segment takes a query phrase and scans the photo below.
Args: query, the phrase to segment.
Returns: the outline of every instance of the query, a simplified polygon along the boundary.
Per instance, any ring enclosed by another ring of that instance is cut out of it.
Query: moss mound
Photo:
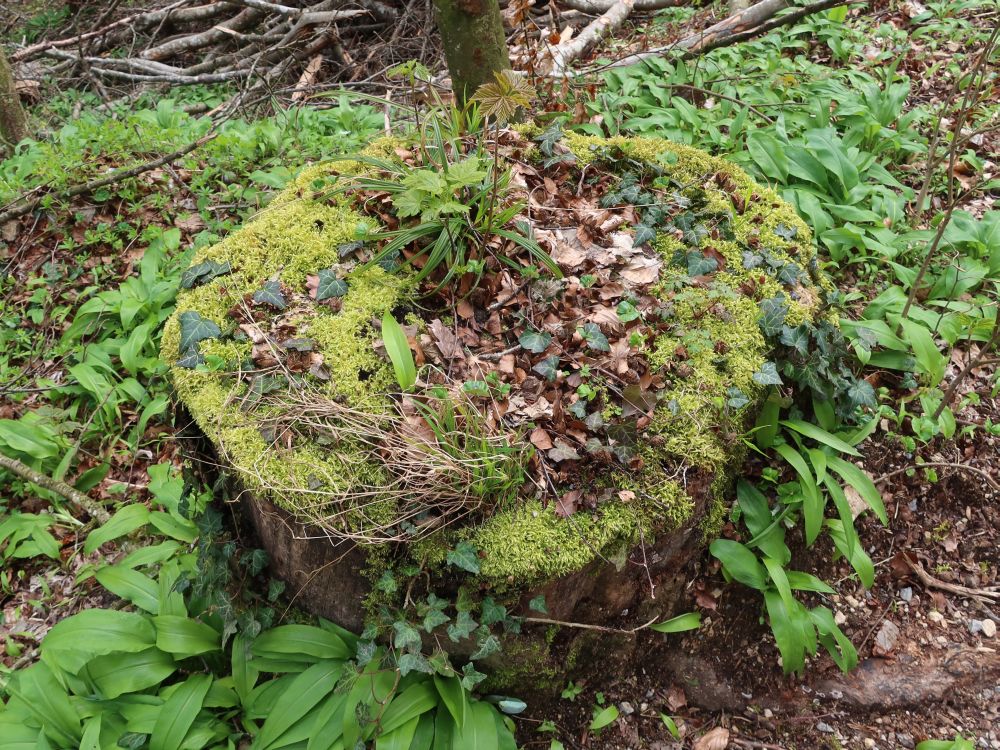
[[[809,231],[790,206],[733,165],[698,150],[657,139],[600,139],[566,134],[559,143],[534,141],[535,132],[518,133],[515,164],[530,165],[539,181],[548,175],[544,152],[562,154],[558,177],[568,195],[592,173],[618,173],[592,188],[607,192],[654,179],[679,207],[648,243],[643,262],[656,267],[656,276],[630,298],[657,309],[659,317],[619,353],[619,363],[640,356],[657,395],[638,419],[638,434],[627,459],[560,463],[556,481],[480,516],[407,545],[409,554],[423,563],[439,564],[457,540],[468,540],[479,551],[481,575],[492,586],[526,586],[579,570],[597,559],[617,559],[642,539],[647,542],[691,520],[697,505],[693,485],[717,495],[698,521],[704,526],[717,522],[728,471],[739,457],[737,438],[776,374],[768,361],[767,316],[778,300],[783,323],[792,325],[815,318],[821,289]],[[385,465],[361,442],[342,434],[335,440],[310,440],[274,429],[276,409],[267,396],[302,381],[339,404],[379,421],[387,417],[397,389],[377,323],[388,311],[411,324],[417,349],[432,316],[458,323],[446,311],[427,316],[409,272],[343,262],[372,228],[374,214],[343,193],[330,197],[330,178],[362,170],[358,163],[339,162],[308,168],[247,226],[197,256],[163,337],[162,351],[182,401],[248,490],[335,535],[392,516],[399,495],[377,491],[388,482]],[[611,423],[632,401],[609,375],[597,385],[600,415]],[[544,304],[561,304],[566,295],[587,294],[592,275],[568,262],[563,279]],[[492,352],[512,350],[510,332],[523,324],[523,311],[512,311],[492,334]],[[507,435],[548,448],[534,437],[535,420],[527,419]],[[632,237],[643,214],[627,207],[618,231]],[[547,232],[532,190],[524,192],[539,237]],[[396,143],[376,143],[369,151],[390,159],[406,152]],[[316,284],[336,280],[338,293],[317,303]],[[476,359],[479,374],[503,365],[500,356]],[[595,353],[586,366],[608,369],[610,361]],[[514,383],[525,374],[510,368],[496,376]],[[343,497],[359,487],[363,501],[344,503]],[[621,322],[597,322],[598,329],[621,331]],[[525,280],[524,288],[552,283],[552,279]],[[190,321],[214,323],[195,335]],[[569,447],[583,456],[584,435]],[[280,297],[269,308],[267,289]]]

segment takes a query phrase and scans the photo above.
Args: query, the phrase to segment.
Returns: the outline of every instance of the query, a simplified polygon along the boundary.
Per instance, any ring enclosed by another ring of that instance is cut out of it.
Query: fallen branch
[[[948,583],[932,576],[917,562],[907,559],[908,566],[916,575],[919,580],[925,587],[932,588],[951,593],[981,602],[990,603],[1000,601],[1000,591],[991,588],[979,589],[973,589],[964,585]]]
[[[601,632],[625,634],[635,634],[647,628],[658,620],[659,616],[655,617],[646,623],[630,629],[624,629],[583,623],[579,623],[546,618],[531,617],[530,616],[521,618],[524,622],[536,624],[553,625],[564,627],[597,631]]]
[[[73,186],[58,193],[58,197],[64,200],[111,185],[121,180],[134,177],[164,165],[184,156],[216,137],[217,133],[211,131],[203,137],[175,151],[151,161],[126,169],[117,170],[106,176]],[[35,198],[22,200],[0,213],[0,225],[30,213],[41,205],[45,196],[41,195]]]
[[[561,0],[560,6],[591,15],[602,14],[608,11],[616,4],[615,0]],[[667,8],[695,4],[690,0],[635,0],[633,10],[639,12],[645,12],[659,10]]]
[[[1000,484],[995,480],[985,471],[971,465],[953,462],[925,462],[908,466],[886,473],[874,480],[876,483],[880,483],[892,477],[912,470],[931,467],[946,468],[952,468],[977,474],[993,489],[1000,492]]]
[[[250,8],[242,10],[235,16],[226,21],[200,33],[185,36],[162,43],[143,52],[142,57],[148,60],[163,60],[182,53],[203,48],[224,40],[230,37],[234,32],[238,33],[255,25],[262,20],[265,14],[259,10]]]
[[[555,77],[563,77],[569,65],[602,39],[620,27],[632,12],[636,0],[617,0],[609,9],[581,31],[578,35],[559,45],[553,51],[553,59],[550,74]]]
[[[78,508],[84,511],[96,521],[103,524],[109,520],[110,516],[101,506],[79,491],[64,482],[56,480],[38,472],[16,459],[0,453],[0,467],[5,469],[41,487],[59,495]]]
[[[654,57],[659,57],[674,50],[683,50],[682,58],[689,59],[717,48],[734,44],[766,33],[776,28],[794,23],[806,16],[845,4],[854,4],[865,0],[823,0],[801,7],[790,13],[774,18],[779,11],[792,7],[788,0],[763,0],[758,3],[696,34],[691,35],[669,45],[626,56],[608,65],[601,66],[596,70],[633,65]]]

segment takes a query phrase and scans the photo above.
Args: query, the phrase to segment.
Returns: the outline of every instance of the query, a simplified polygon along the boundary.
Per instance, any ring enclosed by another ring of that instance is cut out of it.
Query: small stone
[[[913,737],[907,734],[896,732],[896,739],[898,743],[901,747],[911,749],[915,747]]]
[[[996,635],[997,631],[997,626],[995,622],[991,619],[987,619],[982,621],[982,630],[983,634],[987,637],[992,638]]]
[[[943,622],[944,617],[939,611],[933,610],[928,613],[927,618],[933,622],[938,623]]]
[[[847,622],[847,617],[841,611],[836,611],[834,618],[835,622],[838,626],[843,624]]]
[[[875,645],[884,653],[890,653],[895,646],[900,634],[899,628],[890,620],[884,620],[875,639]]]
[[[645,702],[644,702],[640,704],[640,711],[644,712],[649,709],[649,704]]]
[[[869,749],[874,748],[876,744],[874,739],[866,737],[863,740],[864,747]]]
[[[983,621],[974,619],[973,619],[968,622],[968,627],[970,634],[975,634],[983,631]]]
[[[634,714],[635,710],[633,706],[630,702],[626,701],[622,701],[619,707],[621,711],[624,715],[629,715]]]
[[[773,713],[770,709],[766,708],[765,708],[763,712],[763,716],[768,719],[773,718],[774,714]]]
[[[913,592],[912,587],[905,587],[899,590],[899,594],[900,598],[905,602],[909,603],[913,597]]]
[[[853,608],[858,608],[862,606],[860,601],[850,595],[846,595],[845,598],[846,602]]]
[[[826,723],[821,721],[816,724],[816,729],[821,732],[831,734],[835,732],[834,728],[830,725]]]

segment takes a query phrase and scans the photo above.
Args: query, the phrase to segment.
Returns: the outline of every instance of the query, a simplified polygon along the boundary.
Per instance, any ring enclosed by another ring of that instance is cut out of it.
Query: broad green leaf
[[[173,657],[156,648],[152,648],[136,653],[114,653],[96,657],[86,664],[86,672],[106,699],[114,699],[126,693],[134,693],[158,685],[175,671],[177,666]]]
[[[60,746],[75,747],[81,738],[82,732],[80,718],[73,706],[68,695],[46,662],[39,662],[17,672],[14,680],[8,688],[10,692],[22,701],[42,728],[45,735]]]
[[[186,736],[202,708],[204,700],[212,683],[212,677],[204,674],[196,674],[191,676],[174,691],[164,704],[155,723],[150,739],[149,750],[180,750]]]
[[[803,669],[806,651],[806,646],[799,627],[795,624],[780,595],[774,590],[766,590],[764,594],[769,623],[782,659],[783,670],[787,673],[798,673]]]
[[[838,627],[831,611],[825,607],[816,607],[808,611],[809,617],[819,634],[819,640],[837,665],[843,672],[847,673],[854,669],[858,661],[857,652],[851,641]]]
[[[790,611],[795,609],[796,602],[792,590],[784,569],[782,565],[776,561],[768,557],[763,557],[762,562],[767,570],[772,582],[780,595],[784,604]]]
[[[100,742],[100,738],[102,719],[102,714],[99,713],[86,720],[82,737],[78,750],[102,750]],[[0,742],[0,748],[4,747],[1,740]]]
[[[382,335],[385,348],[393,367],[398,385],[405,391],[410,390],[416,382],[416,368],[413,356],[405,333],[399,324],[388,311],[383,315],[382,326]]]
[[[590,730],[597,731],[607,726],[617,720],[619,713],[617,706],[609,705],[596,713],[589,725]]]
[[[935,388],[943,379],[949,358],[940,352],[931,332],[921,324],[907,319],[901,319],[900,324],[907,340],[912,350],[918,366],[922,373],[926,375],[930,386]]]
[[[57,623],[45,637],[41,645],[42,659],[71,674],[75,674],[91,657],[116,652],[139,652],[155,645],[156,632],[148,617],[134,613],[100,609],[93,609],[81,612]]]
[[[431,750],[434,738],[435,712],[429,712],[424,714],[418,719],[418,723],[413,738],[410,743],[409,750]]]
[[[177,554],[182,547],[175,541],[169,540],[156,545],[139,547],[128,554],[118,563],[119,567],[135,568],[164,562]]]
[[[433,737],[432,750],[452,750],[454,743],[455,735],[458,731],[449,712],[438,710],[435,714],[434,739]]]
[[[306,750],[333,750],[337,747],[343,747],[341,739],[343,728],[343,717],[344,705],[347,699],[346,694],[332,694],[325,699],[319,708],[313,711],[315,718],[312,735],[307,743]]]
[[[334,632],[314,626],[294,624],[275,627],[260,634],[254,641],[251,648],[254,655],[262,657],[328,659],[346,659],[354,656],[341,638]]]
[[[433,681],[439,696],[454,720],[455,726],[459,728],[463,727],[468,709],[468,694],[463,687],[459,678],[455,677],[444,677],[434,673]]]
[[[479,750],[498,750],[499,745],[495,717],[495,709],[486,702],[478,701],[470,705],[469,710],[464,727],[455,729],[452,739],[452,750],[466,750],[472,748]]]
[[[733,579],[761,592],[767,588],[767,574],[760,564],[756,555],[746,547],[738,542],[724,539],[717,539],[710,546],[710,552],[722,563],[724,571]]]
[[[814,476],[800,453],[788,444],[778,444],[773,447],[796,472],[799,477],[803,493],[803,514],[805,521],[805,536],[807,545],[811,545],[817,537],[822,527],[825,505],[823,496],[819,489]]]
[[[190,544],[196,541],[198,536],[197,526],[190,520],[178,517],[162,511],[152,511],[149,515],[149,522],[162,533],[180,541]]]
[[[747,147],[751,157],[765,176],[781,183],[787,182],[789,167],[784,144],[764,130],[755,130],[748,133],[746,140]]]
[[[882,497],[872,480],[859,468],[853,464],[837,457],[830,457],[828,463],[829,468],[836,473],[849,485],[854,488],[866,503],[875,513],[884,526],[888,520]]]
[[[796,432],[833,448],[839,452],[854,456],[862,455],[851,445],[840,438],[821,428],[801,420],[793,419],[780,420],[781,425]]]
[[[156,583],[147,576],[131,568],[115,566],[106,566],[96,570],[95,577],[102,586],[119,597],[133,603],[141,609],[154,615],[159,614],[159,591]]]
[[[800,571],[786,570],[785,573],[789,584],[793,590],[810,591],[831,594],[836,592],[829,585],[814,575]]]
[[[143,526],[148,522],[149,512],[146,506],[139,504],[132,504],[121,507],[104,525],[90,533],[84,545],[84,552],[91,553],[98,549],[102,544],[128,534]]]
[[[423,681],[410,686],[394,697],[385,710],[380,721],[381,729],[386,732],[390,732],[416,718],[435,707],[438,703],[438,694],[430,681]]]
[[[660,715],[661,720],[668,731],[674,739],[681,740],[680,732],[674,719],[666,714],[662,713]]]
[[[686,613],[656,624],[650,625],[650,629],[663,633],[673,633],[699,629],[701,618],[701,614],[697,612]]]
[[[210,652],[217,651],[221,648],[221,636],[214,628],[202,622],[186,617],[171,615],[160,615],[152,619],[156,629],[156,645],[159,649],[175,655],[179,658],[184,658]]]
[[[297,676],[279,697],[256,738],[253,745],[254,750],[265,750],[270,747],[293,725],[305,716],[327,696],[332,693],[343,670],[343,662],[338,660],[325,660],[315,664]]]
[[[421,718],[418,716],[399,726],[392,730],[385,731],[381,733],[376,737],[375,746],[375,750],[409,750]]]

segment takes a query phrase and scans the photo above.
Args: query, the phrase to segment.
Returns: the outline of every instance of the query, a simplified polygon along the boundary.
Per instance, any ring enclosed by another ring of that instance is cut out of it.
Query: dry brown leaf
[[[695,741],[693,745],[693,750],[725,750],[729,745],[730,733],[728,729],[721,727],[716,727]]]
[[[637,285],[646,285],[655,282],[659,275],[661,263],[658,258],[648,258],[644,256],[639,256],[631,258],[627,265],[620,272],[622,277],[631,283]]]
[[[546,451],[552,448],[553,444],[551,438],[545,430],[539,427],[539,428],[534,429],[530,435],[530,441],[537,449]]]
[[[578,502],[582,493],[578,490],[574,490],[564,494],[556,503],[555,511],[557,515],[564,517],[568,517],[572,515],[576,512]]]
[[[442,356],[447,360],[464,359],[465,354],[459,339],[441,320],[436,318],[428,326],[437,347]]]

